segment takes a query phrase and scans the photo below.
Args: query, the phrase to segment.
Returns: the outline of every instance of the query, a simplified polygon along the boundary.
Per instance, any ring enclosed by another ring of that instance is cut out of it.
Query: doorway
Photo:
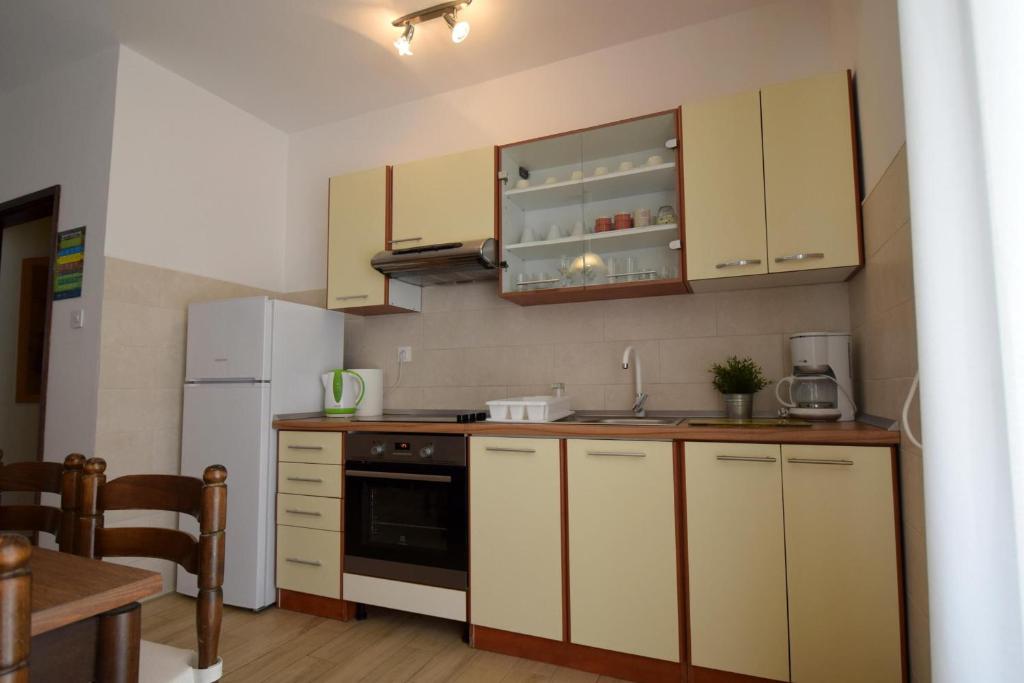
[[[48,358],[53,292],[53,276],[60,188],[53,186],[0,204],[0,450],[5,464],[43,459]]]

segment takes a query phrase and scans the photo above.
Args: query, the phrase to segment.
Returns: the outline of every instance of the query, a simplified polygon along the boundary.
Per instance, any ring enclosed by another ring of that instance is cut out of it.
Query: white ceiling
[[[773,0],[476,0],[462,14],[473,26],[467,41],[454,46],[442,19],[418,26],[413,44],[414,57],[400,58],[391,44],[400,32],[390,25],[395,17],[431,4],[434,0],[4,0],[0,5],[0,90],[24,80],[31,67],[25,55],[37,54],[36,68],[46,68],[63,56],[73,59],[113,38],[284,131],[299,130],[434,94],[744,10]]]

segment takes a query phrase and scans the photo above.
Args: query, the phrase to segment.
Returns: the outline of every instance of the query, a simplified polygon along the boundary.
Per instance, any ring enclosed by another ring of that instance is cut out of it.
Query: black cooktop
[[[407,422],[430,423],[468,423],[487,420],[487,412],[479,410],[386,410],[382,416],[355,416],[350,420],[356,422]]]

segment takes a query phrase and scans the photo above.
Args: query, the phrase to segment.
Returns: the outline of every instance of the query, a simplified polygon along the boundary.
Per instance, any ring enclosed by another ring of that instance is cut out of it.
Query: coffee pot
[[[779,380],[775,387],[776,397],[782,406],[787,408],[789,416],[807,419],[848,421],[855,419],[856,407],[852,399],[851,354],[850,334],[841,333],[801,333],[790,337],[793,374]],[[783,386],[788,387],[789,399],[783,397]]]

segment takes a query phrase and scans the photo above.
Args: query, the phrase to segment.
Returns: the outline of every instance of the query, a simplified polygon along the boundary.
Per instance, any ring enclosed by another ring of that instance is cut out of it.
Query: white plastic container
[[[573,414],[570,405],[570,398],[566,396],[525,396],[499,400],[488,401],[489,421],[498,422],[529,422],[538,423],[555,421]]]

